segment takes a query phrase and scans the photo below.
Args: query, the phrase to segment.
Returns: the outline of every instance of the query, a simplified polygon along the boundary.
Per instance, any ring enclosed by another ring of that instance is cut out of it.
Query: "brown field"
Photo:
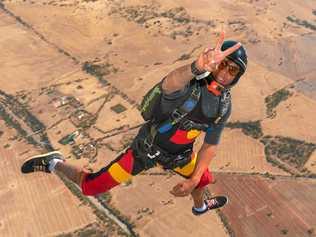
[[[169,192],[176,183],[183,179],[177,175],[173,175],[165,172],[159,168],[154,168],[138,176],[133,179],[131,184],[127,186],[115,188],[111,193],[113,197],[112,202],[115,207],[119,209],[122,213],[130,218],[130,220],[136,224],[136,231],[142,236],[162,236],[168,233],[168,236],[211,236],[222,237],[227,235],[219,218],[215,212],[211,213],[207,215],[194,218],[191,212],[192,202],[189,198],[174,198]]]
[[[315,9],[313,0],[267,1],[194,1],[140,0],[123,1],[119,0],[104,1],[72,0],[55,1],[47,0],[0,0],[0,90],[17,99],[21,106],[33,114],[45,127],[43,133],[47,135],[52,148],[62,151],[68,162],[96,171],[114,159],[129,143],[137,132],[136,126],[143,121],[136,107],[141,100],[145,92],[172,70],[182,65],[191,63],[206,46],[215,45],[218,31],[225,29],[227,38],[240,40],[247,48],[249,59],[247,73],[233,91],[233,110],[230,123],[260,121],[263,135],[284,136],[316,144],[315,131],[315,82],[314,78],[316,54],[312,49],[315,44]],[[208,186],[212,194],[227,194],[230,198],[230,204],[222,210],[225,217],[215,211],[196,219],[191,213],[192,201],[187,198],[175,198],[168,192],[181,178],[164,172],[156,168],[134,178],[131,184],[126,184],[111,191],[113,206],[135,224],[134,230],[141,236],[228,236],[231,230],[238,236],[315,236],[314,225],[315,182],[311,179],[294,179],[286,172],[266,161],[264,143],[247,135],[240,129],[225,128],[216,158],[209,167],[217,172],[215,185]],[[93,211],[77,199],[56,176],[37,175],[21,176],[19,169],[22,161],[29,156],[43,152],[43,143],[36,147],[17,136],[15,130],[5,125],[1,119],[2,140],[0,165],[2,169],[0,187],[0,213],[5,213],[0,220],[0,236],[49,236],[72,232],[71,236],[82,236],[84,227],[90,235],[97,228],[101,236],[105,227]],[[72,116],[77,110],[84,110],[96,118],[85,128],[74,144],[62,145],[57,141],[78,129]],[[265,99],[283,88],[290,88],[295,94],[275,106],[275,118],[268,118]],[[76,145],[97,144],[97,153],[93,160],[83,156],[76,158],[73,152]],[[27,124],[7,106],[5,110],[18,121],[29,137],[38,138]],[[63,96],[71,96],[79,101],[80,105],[55,106]],[[315,174],[316,160],[314,151],[304,166]],[[127,110],[117,113],[112,109],[119,104]],[[259,175],[267,172],[272,175],[269,180]],[[47,207],[45,212],[39,211],[38,204]],[[203,141],[202,136],[195,149]]]
[[[265,97],[271,94],[277,90],[289,84],[290,82],[289,78],[283,76],[272,71],[267,70],[267,68],[259,64],[250,61],[249,68],[249,72],[245,76],[240,82],[240,86],[237,87],[232,90],[232,97],[234,101],[233,108],[233,112],[230,121],[248,121],[263,120],[266,116],[265,102],[264,101]],[[249,107],[249,98],[251,98],[251,104]],[[242,111],[247,111],[246,113]]]
[[[9,94],[24,89],[38,89],[41,87],[45,86],[56,77],[60,76],[72,70],[73,62],[68,59],[59,53],[54,48],[48,47],[47,43],[42,41],[34,34],[29,34],[27,29],[20,25],[15,23],[14,19],[5,14],[2,10],[0,14],[1,20],[1,35],[6,36],[1,38],[1,44],[2,54],[4,58],[1,60],[2,70],[0,82],[1,82],[1,89]],[[6,83],[6,82],[18,81],[20,83]],[[36,76],[34,79],[34,71],[36,71]],[[58,68],[58,70],[53,70],[54,68]]]
[[[1,137],[2,144],[9,144],[9,147],[5,146],[0,148],[1,159],[0,166],[1,170],[0,175],[1,180],[0,187],[0,199],[1,203],[0,210],[2,217],[0,221],[0,236],[45,236],[52,235],[77,229],[95,221],[95,217],[88,208],[81,204],[55,175],[47,175],[43,174],[24,176],[20,173],[20,168],[21,164],[27,157],[36,153],[32,145],[27,144],[23,141],[19,142],[17,140],[11,141],[9,139],[16,135],[15,131],[6,129],[4,133]],[[2,131],[5,127],[2,121],[0,127]]]
[[[314,173],[316,173],[316,151],[314,151],[307,163],[306,163],[304,167],[305,167],[309,170]]]
[[[125,101],[123,100],[121,96],[114,96],[114,98],[108,103],[104,104],[104,109],[100,112],[99,117],[99,118],[96,122],[95,126],[105,131],[125,125],[129,125],[131,127],[135,126],[144,122],[138,110],[134,107]],[[123,105],[126,109],[124,112],[118,114],[112,110],[110,108],[118,104],[119,104]]]
[[[267,236],[296,236],[305,237],[315,236],[316,214],[315,215],[316,208],[314,204],[316,200],[316,184],[315,180],[309,179],[297,179],[281,177],[273,180],[259,176],[221,174],[217,174],[217,181],[212,190],[216,193],[224,193],[228,195],[229,199],[229,204],[222,211],[234,232],[235,236],[256,236],[260,237]]]
[[[267,119],[262,122],[262,125],[264,133],[275,136],[277,135],[295,138],[300,140],[304,140],[308,142],[316,143],[316,134],[310,131],[316,131],[315,114],[311,111],[314,111],[316,103],[315,101],[299,93],[293,95],[285,101],[280,103],[276,110],[276,117],[273,119]]]
[[[266,161],[264,151],[264,145],[257,140],[245,135],[238,129],[226,129],[226,131],[223,135],[222,139],[222,143],[220,144],[217,156],[212,163],[210,167],[214,167],[213,170],[223,172],[227,171],[236,172],[251,173],[256,172],[263,173],[268,172],[272,174],[287,175],[284,171],[272,166]]]
[[[273,166],[266,160],[264,152],[264,145],[258,140],[246,135],[239,129],[234,129],[226,128],[222,134],[221,143],[219,144],[217,153],[215,158],[211,161],[210,168],[212,171],[219,172],[226,172],[249,173],[267,173],[278,175],[290,175],[279,168]],[[203,142],[204,138],[204,134],[203,136],[199,137],[196,145],[194,150],[198,151],[199,147]]]

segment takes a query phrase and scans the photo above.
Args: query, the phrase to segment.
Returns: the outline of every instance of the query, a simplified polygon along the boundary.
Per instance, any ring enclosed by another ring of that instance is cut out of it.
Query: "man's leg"
[[[208,210],[221,207],[227,203],[227,198],[223,196],[214,197],[209,199],[205,199],[204,194],[207,185],[211,183],[213,179],[211,172],[207,169],[206,169],[203,174],[198,184],[195,189],[191,192],[191,195],[193,199],[194,204],[192,208],[192,210],[193,214],[198,215],[205,213]],[[195,168],[196,162],[197,157],[196,154],[192,153],[191,161],[189,163],[182,167],[178,167],[174,169],[175,172],[186,178],[190,178]]]
[[[143,162],[138,159],[135,159],[132,149],[129,148],[107,166],[95,173],[88,173],[73,165],[67,164],[67,162],[62,162],[62,155],[58,152],[52,152],[34,157],[26,161],[23,165],[21,169],[23,173],[28,173],[38,171],[50,172],[55,170],[61,173],[81,187],[84,195],[94,195],[105,192],[118,185],[131,179],[135,175],[145,169]]]
[[[192,191],[191,195],[193,199],[194,203],[194,207],[198,208],[203,207],[204,203],[204,196],[205,186],[212,182],[212,176],[208,169],[203,173],[203,174],[197,187]],[[180,168],[180,167],[175,168],[174,171],[182,176],[186,178],[189,178],[192,174],[195,168],[197,156],[196,153],[192,153],[190,162],[184,166]]]
[[[58,162],[55,167],[55,171],[56,171],[62,174],[75,183],[76,183],[80,188],[82,183],[84,176],[85,178],[85,173],[82,168],[72,165],[66,162]]]
[[[204,204],[204,199],[205,187],[201,187],[203,188],[197,188],[192,191],[191,195],[193,199],[195,209],[196,208],[203,208]]]
[[[94,195],[108,191],[114,187],[124,182],[129,181],[132,177],[136,175],[145,169],[145,165],[143,163],[140,159],[135,158],[133,151],[130,147],[122,154],[108,165],[95,173],[84,173],[81,179],[81,186],[83,194],[88,195]]]

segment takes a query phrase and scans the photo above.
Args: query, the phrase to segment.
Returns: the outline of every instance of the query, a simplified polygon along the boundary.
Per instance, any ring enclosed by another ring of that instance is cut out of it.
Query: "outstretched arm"
[[[221,32],[220,37],[215,48],[206,48],[198,57],[194,62],[194,65],[198,72],[199,75],[207,71],[212,72],[217,69],[218,66],[224,58],[230,54],[238,49],[242,45],[239,43],[232,47],[225,50],[226,51],[221,51],[221,47],[224,41],[224,32]],[[195,77],[191,70],[191,64],[187,64],[176,69],[168,74],[164,80],[162,84],[162,89],[166,94],[170,94],[175,91],[180,90],[184,88],[186,84]]]
[[[210,164],[211,160],[215,157],[217,145],[213,145],[205,143],[203,143],[203,144],[199,151],[197,155],[197,163],[194,171],[190,178],[195,184],[195,187],[199,182],[201,177]]]
[[[185,86],[189,81],[193,79],[194,76],[191,71],[191,65],[189,64],[180,67],[169,73],[164,80],[162,84],[162,88],[163,90],[166,94],[170,94],[175,91],[180,90],[185,87]]]

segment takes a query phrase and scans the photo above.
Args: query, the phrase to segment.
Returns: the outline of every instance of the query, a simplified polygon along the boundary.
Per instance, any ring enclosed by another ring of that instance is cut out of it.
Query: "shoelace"
[[[210,207],[217,206],[219,204],[217,200],[215,199],[210,199],[212,200],[208,200],[208,206]]]
[[[44,161],[43,160],[40,162],[36,162],[33,167],[34,167],[34,171],[45,171],[46,169],[46,165]]]

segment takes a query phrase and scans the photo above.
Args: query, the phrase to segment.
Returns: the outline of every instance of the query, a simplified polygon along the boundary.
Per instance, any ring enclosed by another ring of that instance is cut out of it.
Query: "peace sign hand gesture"
[[[212,72],[217,69],[221,62],[229,55],[241,47],[241,43],[238,43],[231,47],[223,51],[221,49],[222,45],[224,42],[224,32],[221,32],[219,39],[215,48],[206,48],[199,56],[195,63],[196,68],[201,72],[205,71]]]

